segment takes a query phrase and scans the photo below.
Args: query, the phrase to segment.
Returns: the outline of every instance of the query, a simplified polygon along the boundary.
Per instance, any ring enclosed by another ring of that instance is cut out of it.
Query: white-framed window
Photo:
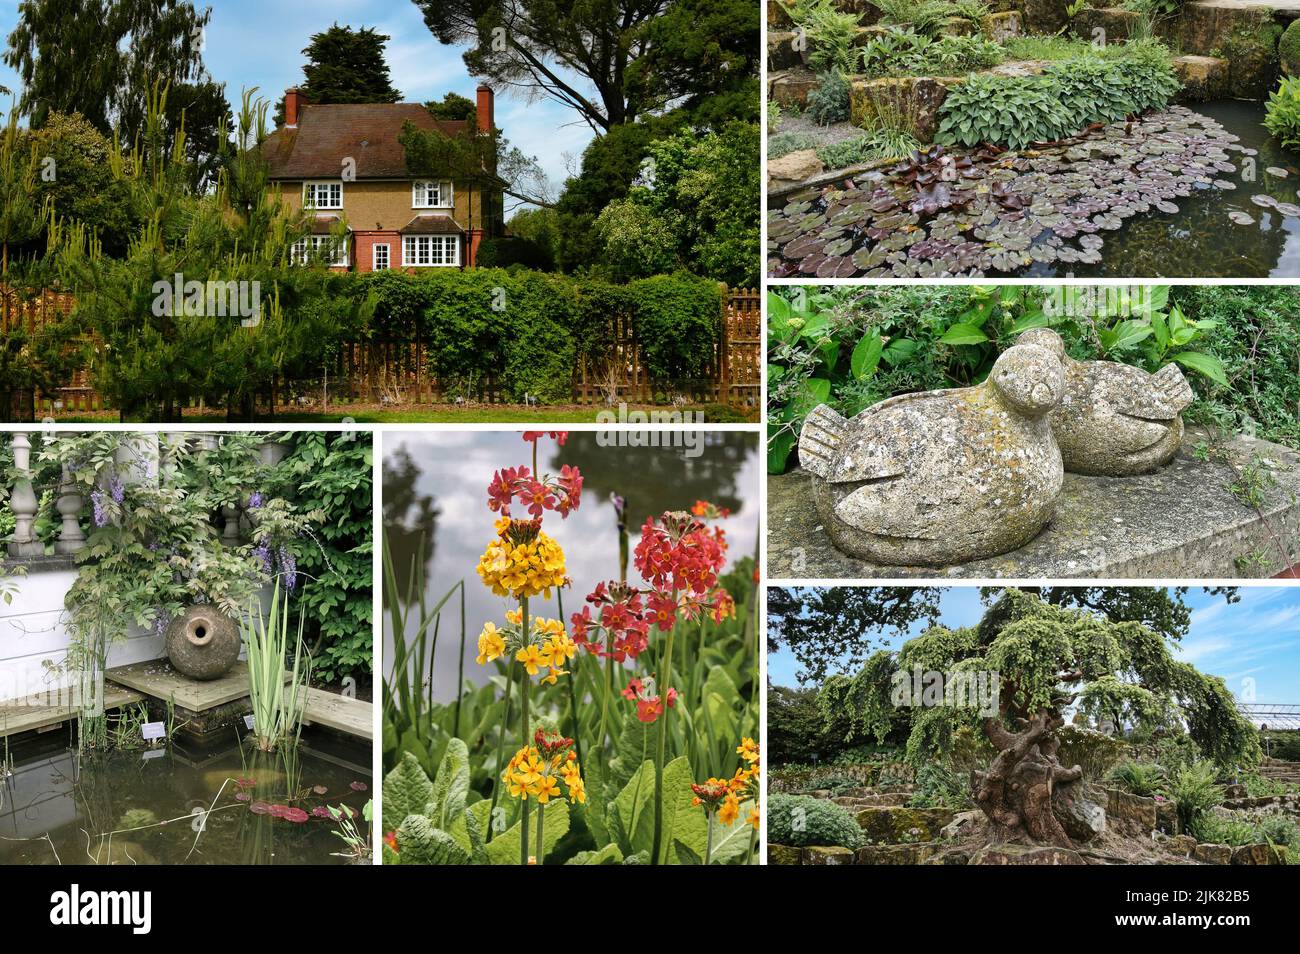
[[[343,209],[343,186],[341,181],[332,181],[317,181],[304,183],[303,203],[305,207],[321,210],[328,209]]]
[[[373,259],[372,263],[374,271],[387,270],[390,268],[390,246],[386,243],[381,243],[373,245]]]
[[[332,235],[312,235],[298,241],[293,248],[292,260],[296,264],[305,264],[308,258],[308,249],[323,256],[326,264],[337,267],[347,267],[349,263],[348,240],[338,241]]]
[[[459,266],[460,244],[459,237],[455,235],[408,235],[403,237],[403,266],[412,267],[438,267]]]
[[[452,208],[454,204],[453,186],[450,181],[420,180],[413,183],[412,208]]]

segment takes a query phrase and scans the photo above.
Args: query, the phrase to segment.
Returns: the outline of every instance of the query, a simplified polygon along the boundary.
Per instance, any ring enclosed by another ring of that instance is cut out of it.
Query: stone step
[[[1182,99],[1197,101],[1205,101],[1219,99],[1225,95],[1229,80],[1230,64],[1228,60],[1216,57],[1189,54],[1175,58],[1172,64],[1176,74],[1183,85]]]

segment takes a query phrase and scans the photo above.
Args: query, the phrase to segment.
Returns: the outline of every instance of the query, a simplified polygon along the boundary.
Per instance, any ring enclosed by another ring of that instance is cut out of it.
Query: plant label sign
[[[141,733],[144,740],[150,742],[165,738],[166,734],[165,722],[156,722],[144,723],[141,727]]]
[[[248,731],[254,731],[254,714],[249,714],[244,717],[245,724]]]

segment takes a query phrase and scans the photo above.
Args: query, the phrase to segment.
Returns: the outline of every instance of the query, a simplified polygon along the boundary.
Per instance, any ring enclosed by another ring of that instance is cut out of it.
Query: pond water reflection
[[[1264,108],[1260,102],[1232,100],[1192,105],[1193,109],[1221,123],[1227,132],[1238,136],[1238,144],[1259,154],[1247,157],[1235,152],[1232,161],[1239,166],[1238,172],[1227,177],[1238,186],[1234,191],[1206,188],[1179,202],[1178,213],[1153,212],[1129,218],[1121,229],[1106,235],[1100,264],[1035,268],[1023,273],[1029,276],[1136,277],[1300,277],[1300,217],[1257,205],[1252,196],[1267,196],[1279,203],[1297,205],[1300,198],[1300,154],[1282,148],[1263,126]],[[1250,217],[1250,224],[1236,224],[1230,216],[1234,213]],[[1253,180],[1244,175],[1243,163],[1248,159],[1253,165]],[[1268,169],[1281,169],[1286,176],[1271,174]]]
[[[371,797],[370,750],[321,734],[306,736],[297,748],[285,753],[264,753],[223,742],[215,747],[178,742],[150,751],[117,751],[78,757],[60,732],[15,747],[13,773],[0,779],[0,864],[342,864],[333,854],[344,849],[332,820],[320,816],[319,807],[347,805],[358,813]],[[308,814],[307,820],[291,821],[254,809],[259,804],[296,807]],[[195,813],[206,813],[206,824],[201,826]],[[246,780],[241,799],[237,780]]]
[[[546,530],[563,547],[572,587],[562,594],[565,617],[576,611],[597,582],[618,576],[617,521],[610,494],[625,497],[633,548],[645,518],[669,510],[685,510],[702,498],[732,511],[722,522],[730,545],[728,566],[756,552],[760,470],[757,435],[738,432],[693,432],[689,438],[703,441],[697,452],[672,444],[674,432],[656,431],[660,446],[608,446],[609,432],[573,431],[562,449],[547,438],[539,447],[540,470],[555,474],[564,463],[578,467],[585,478],[581,506],[563,522],[554,512],[546,514]],[[445,431],[433,433],[386,433],[384,439],[384,520],[397,579],[407,581],[414,560],[424,561],[426,601],[432,606],[460,580],[465,580],[466,618],[464,678],[482,685],[493,670],[475,665],[477,635],[486,620],[500,621],[513,602],[494,596],[479,580],[474,569],[493,532],[494,515],[487,507],[486,489],[495,469],[531,463],[531,446],[522,440],[520,431]],[[434,657],[434,699],[445,702],[454,698],[459,662],[459,606],[454,598],[443,616]],[[534,611],[544,615],[559,615],[556,596],[549,601],[534,600]],[[385,617],[385,659],[392,659],[392,634]],[[629,580],[639,583],[634,566],[629,567]]]

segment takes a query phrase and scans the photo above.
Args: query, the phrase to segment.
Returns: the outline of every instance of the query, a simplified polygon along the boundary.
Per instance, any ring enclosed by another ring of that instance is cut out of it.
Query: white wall
[[[67,680],[47,671],[47,664],[58,665],[63,662],[71,639],[65,628],[64,596],[76,577],[76,569],[30,572],[27,576],[7,578],[12,590],[12,600],[7,604],[0,599],[0,702],[67,685]],[[110,667],[124,665],[162,657],[164,653],[164,640],[151,632],[133,628],[129,637],[111,645],[107,662]]]

